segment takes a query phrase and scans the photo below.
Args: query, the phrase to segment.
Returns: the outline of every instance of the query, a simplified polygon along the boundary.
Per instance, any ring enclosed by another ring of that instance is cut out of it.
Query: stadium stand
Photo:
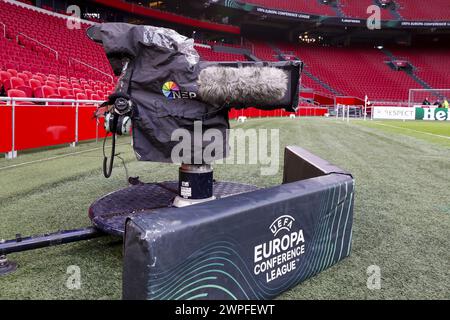
[[[408,90],[412,88],[421,88],[420,84],[414,81],[409,75],[402,71],[393,71],[385,62],[390,59],[379,50],[372,48],[342,48],[311,46],[297,46],[285,44],[279,44],[280,48],[284,51],[293,53],[305,62],[307,71],[311,72],[315,76],[329,84],[340,93],[346,95],[360,97],[364,97],[366,94],[373,99],[399,101],[407,101]]]
[[[280,60],[279,55],[269,44],[255,41],[250,44],[252,44],[252,48],[256,57],[264,61],[276,61]],[[309,89],[318,92],[329,94],[332,93],[326,88],[325,88],[305,74],[304,74],[301,80],[301,84],[302,88]]]
[[[253,42],[253,49],[256,56],[262,60],[267,61],[278,61],[277,53],[268,44],[261,42]]]
[[[333,8],[329,5],[322,4],[315,0],[296,1],[276,0],[247,0],[245,2],[257,5],[268,8],[272,8],[284,10],[294,12],[299,12],[312,14],[319,15],[336,16],[336,12],[332,9]]]
[[[390,51],[398,58],[406,60],[413,66],[415,74],[419,76],[423,80],[434,89],[450,88],[450,62],[448,49],[436,48],[407,48],[402,49],[398,48],[392,48]]]
[[[374,5],[374,0],[357,0],[359,1],[351,0],[339,0],[339,6],[341,10],[347,17],[356,18],[367,18],[369,14],[367,14],[367,8],[372,5]],[[387,9],[381,9],[381,16],[382,20],[396,20],[395,16],[392,15],[391,10]]]
[[[396,0],[397,5],[399,14],[406,20],[417,20],[450,21],[450,1],[446,0],[432,0],[432,6],[429,1],[413,0]]]
[[[207,45],[203,45],[197,44],[195,48],[201,57],[203,59],[209,61],[245,61],[247,60],[245,56],[239,54],[235,54],[224,52],[217,52],[213,51],[211,47]]]
[[[338,16],[337,12],[342,12],[344,16],[354,18],[367,18],[368,15],[366,11],[368,6],[376,4],[374,0],[340,0],[335,3],[339,10],[335,11],[330,5],[325,5],[316,0],[297,0],[293,1],[275,0],[247,0],[245,2],[273,9],[279,9],[288,11],[305,13],[330,16]],[[429,2],[421,0],[395,0],[394,3],[396,12],[405,20],[416,20],[420,21],[433,20],[447,21],[450,20],[450,2],[447,0],[433,0],[433,5],[430,5]],[[398,20],[398,17],[392,14],[391,9],[381,9],[382,20]]]
[[[0,70],[3,70],[0,85],[6,91],[10,89],[19,89],[24,91],[28,97],[40,86],[46,85],[56,89],[62,85],[72,89],[72,85],[78,85],[80,81],[86,82],[84,85],[95,86],[105,94],[113,89],[110,76],[106,76],[113,72],[101,47],[88,39],[84,33],[89,24],[81,23],[80,29],[67,29],[67,20],[52,14],[17,5],[9,2],[0,1],[0,20],[5,26],[5,37],[0,36]],[[94,66],[102,72],[99,72],[88,65]],[[5,80],[8,76],[9,73],[11,79]]]

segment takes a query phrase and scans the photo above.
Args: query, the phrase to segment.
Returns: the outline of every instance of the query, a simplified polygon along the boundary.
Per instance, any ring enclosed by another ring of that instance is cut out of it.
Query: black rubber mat
[[[133,186],[108,194],[94,202],[89,209],[89,216],[93,224],[101,230],[109,234],[123,236],[127,217],[137,215],[145,211],[147,213],[152,210],[170,208],[174,199],[177,195],[178,185],[178,180],[169,182],[142,184]],[[225,197],[259,189],[254,186],[229,182],[214,182],[213,194],[218,199]]]

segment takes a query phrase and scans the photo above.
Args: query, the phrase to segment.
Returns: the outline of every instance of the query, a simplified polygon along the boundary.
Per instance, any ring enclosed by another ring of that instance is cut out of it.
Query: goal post
[[[422,106],[424,100],[427,98],[431,105],[435,104],[437,101],[441,102],[445,99],[450,100],[450,89],[409,89],[408,107]]]
[[[334,110],[336,119],[341,119],[341,120],[349,122],[350,118],[364,118],[365,112],[365,106],[359,105],[351,105],[337,104]]]

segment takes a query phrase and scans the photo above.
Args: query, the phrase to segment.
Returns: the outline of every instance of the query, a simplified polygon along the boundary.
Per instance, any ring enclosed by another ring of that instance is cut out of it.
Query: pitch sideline
[[[412,131],[414,132],[428,135],[442,138],[450,140],[450,136],[446,136],[440,135],[435,134],[421,131],[408,128],[407,128],[396,126],[385,124],[374,122],[373,123],[377,125],[389,127],[398,129],[402,129]]]

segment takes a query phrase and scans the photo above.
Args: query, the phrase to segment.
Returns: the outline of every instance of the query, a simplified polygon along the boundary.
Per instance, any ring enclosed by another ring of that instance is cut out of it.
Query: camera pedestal
[[[213,170],[211,166],[206,164],[202,165],[193,165],[183,164],[179,170],[179,180],[178,195],[174,198],[173,206],[179,208],[197,204],[217,199],[213,194]]]

